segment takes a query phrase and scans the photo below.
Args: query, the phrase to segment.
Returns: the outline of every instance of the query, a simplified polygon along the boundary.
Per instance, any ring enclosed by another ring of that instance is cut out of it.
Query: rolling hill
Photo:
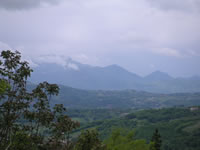
[[[128,108],[139,109],[154,108],[158,108],[176,106],[187,106],[200,105],[200,93],[184,93],[164,94],[152,93],[140,91],[130,90],[107,90],[109,91],[101,90],[82,90],[64,86],[60,86],[60,92],[58,96],[54,97],[53,96],[52,103],[55,103],[53,104],[59,103],[64,104],[67,108],[90,109],[95,109],[106,108],[110,109],[117,108]]]

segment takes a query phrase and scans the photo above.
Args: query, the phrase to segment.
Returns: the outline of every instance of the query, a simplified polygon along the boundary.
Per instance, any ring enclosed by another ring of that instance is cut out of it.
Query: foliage
[[[76,135],[80,130],[84,130],[88,129],[97,128],[101,139],[107,139],[110,135],[113,128],[124,128],[128,130],[133,130],[133,128],[135,132],[134,139],[146,139],[150,143],[154,131],[157,127],[161,136],[162,134],[162,143],[161,150],[171,150],[169,149],[177,150],[199,150],[200,144],[200,114],[200,107],[195,106],[196,110],[192,110],[193,107],[180,107],[157,109],[142,110],[138,111],[130,110],[122,110],[127,113],[121,113],[118,118],[116,117],[110,119],[102,120],[95,121],[82,124],[80,129],[76,129],[73,134]],[[92,116],[87,114],[85,109],[82,114],[81,110],[78,112],[83,115],[86,121],[88,119]],[[102,115],[106,115],[104,112]],[[106,112],[107,110],[103,110]]]
[[[50,101],[53,95],[58,95],[59,87],[55,84],[50,84],[46,82],[41,83],[36,86],[32,91],[27,90],[27,80],[30,76],[32,71],[27,62],[21,60],[21,55],[18,51],[14,52],[8,51],[1,51],[0,72],[0,97],[0,149],[14,149],[18,149],[22,150],[31,147],[31,149],[50,149],[52,145],[57,145],[58,147],[64,145],[63,143],[70,143],[69,138],[63,138],[66,134],[68,135],[71,131],[80,125],[76,122],[72,121],[65,113],[66,109],[61,105],[55,105],[53,111],[50,107]],[[50,138],[46,138],[47,134]],[[55,144],[49,144],[51,143],[57,143]]]
[[[9,149],[10,150],[27,150],[27,149],[31,150],[35,150],[37,149],[37,145],[34,143],[32,138],[26,133],[22,131],[21,132],[19,131],[17,132],[16,132],[13,138],[12,144]]]
[[[153,143],[147,144],[145,140],[141,140],[137,139],[134,138],[134,131],[129,132],[127,133],[124,131],[120,129],[115,129],[112,133],[111,135],[105,142],[107,146],[107,150],[151,150],[149,149],[154,150],[154,146]]]
[[[24,110],[28,108],[29,107],[30,99],[30,95],[26,90],[26,81],[27,79],[30,75],[32,71],[28,65],[28,63],[24,61],[24,62],[20,60],[21,56],[19,52],[17,51],[14,53],[10,51],[2,51],[0,57],[1,55],[2,59],[0,65],[0,71],[1,81],[3,81],[11,87],[3,90],[6,90],[4,91],[1,99],[0,108],[1,117],[0,132],[0,141],[1,145],[0,146],[4,147],[7,149],[11,146],[12,142],[12,137],[19,128],[17,121],[22,114]],[[5,83],[4,86],[5,88]]]
[[[102,144],[98,137],[98,132],[95,130],[86,130],[82,132],[81,131],[80,137],[79,135],[78,140],[75,147],[75,150],[105,150],[105,145]]]
[[[155,143],[154,144],[155,150],[160,150],[161,148],[161,146],[162,142],[160,133],[159,133],[157,128],[156,128],[154,133],[153,134],[151,141]]]
[[[75,121],[72,121],[72,119],[66,115],[65,116],[66,111],[66,107],[65,109],[62,104],[56,104],[53,109],[54,109],[54,122],[52,122],[52,135],[50,137],[50,143],[49,143],[55,150],[55,146],[56,147],[60,149],[71,149],[73,147],[73,143],[70,140],[70,134],[74,129],[79,127],[80,126],[79,122]],[[49,147],[48,149],[50,149]]]
[[[10,88],[9,87],[8,83],[4,80],[0,79],[0,96],[1,96],[5,93],[6,89]]]

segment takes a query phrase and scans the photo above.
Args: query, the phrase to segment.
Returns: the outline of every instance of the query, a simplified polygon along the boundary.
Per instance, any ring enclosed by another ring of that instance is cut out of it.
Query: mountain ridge
[[[32,74],[30,81],[34,83],[38,83],[43,81],[47,81],[51,83],[61,84],[75,88],[81,89],[94,90],[116,90],[131,89],[156,93],[167,93],[188,92],[200,92],[200,81],[198,77],[184,78],[176,78],[172,77],[168,74],[160,71],[155,71],[148,75],[143,77],[134,73],[128,71],[122,67],[115,64],[104,67],[95,66],[91,66],[86,64],[82,64],[73,60],[69,60],[66,64],[62,66],[58,64],[54,63],[42,63],[37,66],[39,67],[34,68],[34,72]]]

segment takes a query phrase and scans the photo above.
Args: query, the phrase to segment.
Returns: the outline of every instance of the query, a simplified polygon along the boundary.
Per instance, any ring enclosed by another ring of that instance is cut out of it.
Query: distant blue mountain
[[[113,65],[105,67],[95,67],[87,65],[81,64],[71,60],[68,64],[67,66],[63,66],[56,64],[50,64],[44,63],[39,65],[38,67],[34,68],[34,72],[32,73],[31,82],[37,83],[39,82],[46,81],[59,84],[66,85],[77,88],[86,89],[122,89],[131,88],[139,81],[143,79],[139,76],[128,71],[117,65]]]
[[[153,72],[145,77],[146,80],[151,81],[160,81],[169,80],[173,80],[174,78],[170,76],[166,73],[160,71],[157,71]]]
[[[199,76],[195,75],[197,76],[193,76],[187,79],[191,80],[200,80],[200,76]]]
[[[144,77],[142,77],[134,73],[132,73],[121,67],[117,65],[112,65],[104,67],[100,67],[87,65],[79,63],[70,59],[65,63],[67,64],[62,66],[54,63],[43,63],[34,68],[34,72],[32,74],[30,81],[34,83],[42,82],[43,81],[47,81],[51,83],[55,83],[68,86],[75,88],[91,90],[116,90],[133,89],[143,91],[159,93],[165,93],[188,92],[200,92],[200,81],[198,77],[186,78],[174,78],[167,74],[159,71],[156,71]]]

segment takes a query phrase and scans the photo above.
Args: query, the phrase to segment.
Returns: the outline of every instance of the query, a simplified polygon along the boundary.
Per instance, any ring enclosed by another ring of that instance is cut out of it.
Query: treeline
[[[54,97],[53,96],[52,103],[56,103],[58,102],[64,104],[67,108],[74,109],[113,109],[117,108],[122,109],[143,109],[158,108],[179,106],[183,106],[187,107],[195,105],[200,105],[199,96],[200,98],[200,92],[194,93],[183,93],[165,94],[151,93],[143,91],[127,90],[116,91],[114,90],[107,91],[101,90],[82,90],[64,86],[60,85],[60,91],[58,96]]]
[[[2,51],[0,57],[0,149],[3,150],[75,150],[122,150],[120,149],[129,150],[159,150],[161,142],[158,132],[156,131],[152,138],[151,142],[148,143],[144,140],[134,139],[134,132],[130,132],[126,133],[119,130],[114,131],[108,139],[103,142],[99,139],[98,132],[94,130],[85,130],[75,139],[71,138],[72,131],[80,126],[79,122],[72,120],[66,113],[66,108],[61,104],[55,104],[54,106],[50,106],[51,97],[59,93],[59,87],[55,84],[50,84],[46,82],[40,83],[32,90],[27,90],[27,80],[33,70],[29,66],[27,62],[21,60],[21,55],[18,51],[14,52],[8,51]]]

